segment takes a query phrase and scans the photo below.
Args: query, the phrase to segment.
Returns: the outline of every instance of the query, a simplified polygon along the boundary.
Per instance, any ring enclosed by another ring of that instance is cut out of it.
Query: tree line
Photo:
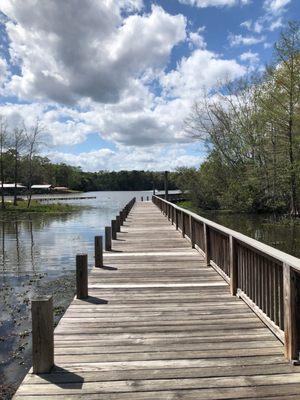
[[[290,22],[287,28],[281,32],[280,38],[274,47],[273,60],[262,73],[231,83],[222,82],[219,88],[212,93],[207,93],[201,101],[196,101],[190,114],[185,123],[186,130],[190,136],[205,143],[209,156],[199,169],[191,168],[179,168],[176,181],[181,189],[189,190],[192,201],[198,207],[210,209],[227,209],[251,212],[288,212],[294,216],[299,216],[300,182],[300,34],[299,22]]]
[[[3,185],[6,183],[14,183],[13,193],[14,197],[14,205],[17,206],[19,190],[17,184],[20,183],[26,187],[25,191],[28,199],[27,206],[30,207],[32,196],[32,191],[31,186],[35,184],[50,184],[54,186],[63,186],[76,191],[99,191],[110,190],[114,191],[125,190],[151,190],[154,188],[160,190],[164,189],[164,176],[162,172],[142,171],[133,170],[131,171],[111,171],[85,172],[79,167],[68,165],[64,163],[53,163],[46,157],[41,156],[41,147],[45,147],[45,133],[46,129],[37,120],[33,126],[27,127],[23,121],[17,126],[13,128],[9,128],[5,118],[0,116],[0,170],[1,208],[5,209],[5,191]],[[171,179],[169,179],[169,188],[173,190],[177,188],[174,180],[171,174]]]

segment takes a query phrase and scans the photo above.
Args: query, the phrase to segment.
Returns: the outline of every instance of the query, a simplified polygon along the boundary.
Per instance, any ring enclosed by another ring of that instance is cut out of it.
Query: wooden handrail
[[[152,200],[184,236],[191,241],[192,246],[204,254],[206,264],[212,266],[224,279],[230,286],[231,294],[239,296],[245,302],[285,345],[285,355],[290,361],[299,360],[300,342],[300,316],[298,312],[300,308],[300,259],[260,242],[245,235],[216,223],[154,195]]]
[[[242,242],[267,255],[291,266],[300,273],[300,259],[266,244],[262,243],[239,232],[238,232],[207,219],[195,213],[167,201],[157,196],[153,195],[152,197],[157,199],[160,201],[170,205],[174,208],[192,217],[196,220],[206,224],[211,227],[229,236],[231,236],[237,240]]]

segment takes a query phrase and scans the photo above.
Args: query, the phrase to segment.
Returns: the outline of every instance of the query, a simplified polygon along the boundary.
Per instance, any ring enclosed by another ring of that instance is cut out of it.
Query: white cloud
[[[255,64],[259,62],[259,54],[257,53],[253,53],[252,51],[248,51],[240,55],[240,59],[243,61],[248,61]]]
[[[120,145],[117,150],[113,150],[106,148],[83,153],[76,155],[67,153],[54,152],[48,155],[57,162],[64,162],[76,166],[81,165],[85,171],[113,170],[120,170],[124,169],[131,170],[155,170],[159,171],[168,170],[173,170],[181,166],[198,166],[203,160],[202,156],[187,155],[184,146],[172,145],[167,148],[158,145],[146,148],[128,148]]]
[[[265,0],[264,3],[264,8],[268,11],[275,13],[281,12],[283,11],[285,6],[289,4],[291,0]]]
[[[177,69],[161,76],[161,81],[164,88],[168,95],[175,97],[187,98],[192,100],[202,94],[204,88],[208,90],[216,86],[222,81],[235,79],[242,76],[245,72],[244,68],[234,60],[227,60],[219,58],[215,53],[202,49],[196,49],[189,58],[183,58],[179,64]]]
[[[8,88],[13,93],[18,94],[21,98],[51,101],[68,104],[73,104],[82,97],[87,97],[99,102],[109,103],[118,102],[123,92],[131,85],[132,79],[139,77],[149,69],[163,69],[173,47],[185,38],[186,19],[181,15],[170,15],[158,6],[153,6],[150,14],[134,14],[122,19],[121,8],[127,6],[130,10],[134,6],[141,6],[140,2],[109,0],[105,1],[91,0],[70,1],[50,0],[38,3],[34,0],[23,2],[4,0],[0,9],[12,19],[5,25],[10,39],[10,56],[21,68],[21,75],[13,77]]]
[[[0,88],[5,83],[10,75],[6,60],[0,57]]]
[[[212,7],[229,7],[239,5],[245,5],[249,4],[252,0],[179,0],[180,3],[201,8]]]
[[[229,40],[230,46],[237,46],[241,45],[248,46],[257,44],[262,42],[265,40],[265,36],[257,36],[259,37],[251,36],[244,36],[240,34],[235,34],[237,35],[231,34],[230,34],[228,38]]]
[[[189,32],[187,40],[189,44],[190,49],[197,48],[203,49],[206,48],[207,45],[205,40],[202,34],[201,33],[205,28],[206,27],[201,27],[195,32]]]

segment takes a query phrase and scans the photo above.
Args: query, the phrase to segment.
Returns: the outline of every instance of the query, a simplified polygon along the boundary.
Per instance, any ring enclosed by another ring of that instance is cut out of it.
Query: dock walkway
[[[202,257],[151,202],[138,202],[134,207],[113,244],[113,251],[105,254],[103,268],[94,268],[89,276],[89,298],[85,300],[74,299],[55,331],[55,366],[51,374],[35,375],[29,372],[15,395],[16,400],[92,399],[107,400],[153,400],[250,399],[300,399],[300,367],[290,365],[284,358],[282,344],[240,298],[231,296],[228,285],[214,269],[205,265]]]

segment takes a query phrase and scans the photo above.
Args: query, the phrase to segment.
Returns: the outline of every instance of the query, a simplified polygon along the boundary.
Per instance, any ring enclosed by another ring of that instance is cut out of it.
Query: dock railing
[[[192,246],[204,255],[206,264],[212,266],[224,279],[230,286],[231,295],[240,297],[246,303],[280,340],[285,345],[285,355],[290,361],[298,363],[300,346],[300,259],[258,241],[200,216],[154,195],[152,201],[190,242]]]

